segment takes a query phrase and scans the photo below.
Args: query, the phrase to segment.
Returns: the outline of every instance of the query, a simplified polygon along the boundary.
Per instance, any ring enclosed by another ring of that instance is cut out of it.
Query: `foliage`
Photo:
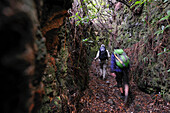
[[[102,43],[105,43],[107,45],[108,40],[107,36],[108,37],[110,33],[112,36],[113,29],[108,30],[108,25],[112,25],[109,23],[112,16],[112,11],[109,10],[110,5],[108,3],[106,0],[100,1],[102,0],[83,0],[83,3],[82,0],[78,1],[78,0],[74,2],[77,3],[80,5],[75,14],[72,14],[74,15],[70,17],[70,19],[74,18],[75,21],[77,26],[82,25],[82,26],[90,24],[92,24],[91,27],[93,27],[95,31],[95,36],[91,37],[85,37],[85,39],[81,40],[85,43],[88,43],[90,47],[92,44],[93,46],[93,47],[98,46]],[[93,35],[88,35],[91,36]],[[84,15],[83,13],[84,11]],[[109,34],[107,33],[109,32]],[[95,46],[94,45],[95,43]]]
[[[146,4],[148,0],[138,0],[140,1],[136,1],[130,8],[132,8],[137,5],[137,8],[136,6],[135,10],[143,4]],[[133,0],[128,1],[131,2]]]
[[[164,51],[160,53],[157,54],[160,55],[161,55],[161,54],[170,52],[170,50],[169,50],[165,48],[164,47]]]
[[[76,21],[76,26],[79,26],[79,24],[83,25],[88,23],[90,19],[93,19],[95,17],[90,18],[87,16],[81,17],[78,15],[78,11],[76,14],[68,18],[71,18],[69,19],[73,18],[78,21]]]
[[[161,30],[156,31],[154,34],[157,34],[157,36],[161,34],[167,29],[170,27],[170,24],[166,25],[168,26],[163,26],[163,24]],[[168,20],[170,17],[170,10],[168,10],[167,13],[167,15],[159,20],[160,21],[162,21],[167,20],[167,21],[169,24]]]
[[[169,46],[168,44],[169,40],[168,38],[169,34],[170,22],[169,24],[170,12],[168,5],[169,1],[165,0],[164,1],[146,0],[140,0],[136,1],[134,0],[130,0],[127,3],[120,0],[118,1],[124,4],[121,10],[119,10],[119,4],[117,3],[112,4],[112,3],[105,1],[96,0],[94,1],[90,0],[88,1],[84,1],[87,7],[88,11],[86,17],[88,14],[89,22],[93,22],[96,27],[97,34],[96,39],[92,40],[92,42],[102,42],[100,37],[106,37],[103,42],[107,40],[115,39],[111,45],[112,46],[116,45],[129,50],[129,54],[132,58],[132,65],[135,65],[132,69],[132,76],[140,88],[149,93],[156,92],[154,93],[160,92],[166,100],[170,99],[165,96],[165,95],[169,94],[168,87],[168,75],[170,68],[168,64],[169,60],[167,56],[169,55]],[[91,40],[90,38],[85,38],[82,42],[87,42]],[[95,15],[94,19],[91,18],[91,15]],[[110,23],[111,20],[114,20],[114,22]],[[95,46],[100,45],[96,43]],[[115,16],[115,19],[112,17]],[[93,47],[97,49],[97,47]],[[135,14],[138,13],[138,15]],[[111,39],[108,38],[111,37]],[[90,49],[93,50],[95,49]]]
[[[169,53],[169,45],[166,43],[169,43],[169,37],[168,39],[169,31],[169,12],[168,5],[167,1],[163,3],[162,3],[158,1],[145,1],[141,0],[143,1],[136,1],[133,7],[138,6],[139,6],[144,3],[144,7],[142,15],[140,17],[136,17],[131,20],[129,20],[132,25],[129,27],[128,24],[123,28],[125,33],[126,28],[130,28],[131,29],[129,29],[132,34],[133,39],[130,42],[126,41],[124,42],[122,46],[125,46],[128,42],[128,46],[132,48],[136,48],[133,51],[134,55],[131,55],[132,58],[137,60],[133,60],[132,65],[136,65],[135,66],[132,70],[133,78],[134,76],[134,81],[137,81],[138,86],[143,90],[148,92],[149,93],[156,93],[160,92],[162,96],[165,100],[169,100],[170,98],[166,95],[169,95],[168,86],[168,81],[169,65],[166,65],[169,61],[168,57]],[[129,35],[123,35],[129,38]]]
[[[58,108],[69,109],[76,112],[76,108],[81,97],[81,91],[85,90],[87,86],[88,80],[88,72],[89,60],[91,63],[101,43],[105,43],[105,45],[109,45],[110,49],[113,46],[119,46],[125,49],[132,60],[131,61],[132,66],[131,69],[131,81],[135,81],[139,88],[146,92],[151,93],[155,92],[156,93],[160,92],[160,94],[164,99],[169,100],[168,79],[168,74],[170,70],[168,63],[169,63],[169,59],[167,58],[167,54],[169,54],[169,44],[168,46],[169,39],[167,38],[168,34],[169,26],[169,10],[167,7],[167,0],[163,5],[156,1],[148,1],[146,0],[136,1],[128,7],[128,5],[121,5],[116,2],[112,4],[106,0],[75,0],[73,5],[73,9],[69,11],[71,16],[65,23],[61,23],[63,26],[59,28],[51,29],[49,30],[50,37],[47,42],[51,43],[56,54],[50,53],[49,57],[51,64],[48,64],[47,70],[44,79],[44,83],[48,82],[45,87],[46,96],[44,98],[44,104],[50,102],[50,105],[53,105]],[[140,15],[136,16],[134,12],[139,11],[143,11]],[[50,39],[51,37],[55,37],[55,44]],[[48,111],[53,110],[48,105],[49,109],[44,108]],[[50,24],[51,25],[55,25],[58,20]],[[57,85],[55,86],[51,84],[51,82]]]

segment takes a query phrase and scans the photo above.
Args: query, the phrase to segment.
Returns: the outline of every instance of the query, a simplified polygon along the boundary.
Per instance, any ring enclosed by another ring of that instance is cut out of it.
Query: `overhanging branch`
[[[130,9],[131,6],[126,2],[123,0],[115,0],[122,3],[128,7]]]

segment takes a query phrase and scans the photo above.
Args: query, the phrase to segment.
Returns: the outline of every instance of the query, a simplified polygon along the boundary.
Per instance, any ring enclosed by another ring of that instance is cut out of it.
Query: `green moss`
[[[160,91],[162,94],[162,96],[166,94],[166,97],[168,97],[167,94],[169,93],[168,88],[168,75],[167,70],[170,68],[164,64],[168,64],[169,60],[166,54],[158,55],[157,54],[161,51],[161,47],[159,45],[161,42],[164,46],[164,48],[169,48],[170,46],[166,43],[170,42],[168,38],[166,38],[168,34],[165,33],[158,36],[154,36],[153,33],[161,29],[162,29],[161,26],[165,26],[169,24],[166,20],[160,24],[158,22],[161,18],[165,16],[168,8],[166,7],[167,3],[163,4],[159,4],[155,1],[152,1],[153,4],[145,5],[144,6],[142,14],[139,16],[134,16],[132,12],[126,8],[123,9],[125,10],[120,10],[117,15],[116,17],[118,28],[118,36],[116,40],[120,45],[121,47],[126,48],[130,47],[132,52],[133,50],[133,54],[130,55],[131,58],[135,58],[137,59],[131,61],[131,65],[132,63],[134,67],[132,74],[134,80],[138,85],[140,88],[144,88],[148,93]],[[164,10],[161,11],[158,7],[161,5],[164,6]],[[126,22],[121,22],[121,24],[118,22],[122,19],[125,19]],[[154,49],[158,47],[158,50]],[[164,36],[164,41],[162,40],[163,38]],[[135,44],[139,43],[139,45]]]

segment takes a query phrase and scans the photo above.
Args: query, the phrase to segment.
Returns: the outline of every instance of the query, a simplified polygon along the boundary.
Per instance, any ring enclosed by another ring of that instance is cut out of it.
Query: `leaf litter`
[[[130,92],[127,104],[124,104],[124,102],[122,98],[120,96],[120,92],[118,88],[113,86],[117,85],[116,84],[116,80],[111,76],[107,73],[106,78],[107,76],[106,80],[101,79],[96,73],[97,73],[95,67],[99,68],[99,64],[98,66],[96,62],[93,62],[89,71],[90,77],[89,83],[89,87],[84,91],[84,94],[82,98],[81,96],[80,103],[82,106],[80,112],[83,113],[115,113],[119,112],[136,113],[141,113],[145,112],[150,113],[169,113],[170,111],[170,103],[163,100],[159,94],[155,94],[151,95],[145,93],[139,90],[135,83],[131,82],[130,83]],[[109,69],[106,70],[109,72]]]

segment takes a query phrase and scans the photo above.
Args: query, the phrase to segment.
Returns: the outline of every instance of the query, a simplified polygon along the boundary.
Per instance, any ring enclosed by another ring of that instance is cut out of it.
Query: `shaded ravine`
[[[107,76],[106,80],[102,80],[101,78],[97,76],[96,71],[96,64],[98,69],[99,67],[99,63],[97,62],[92,62],[91,69],[90,67],[89,73],[90,75],[89,88],[84,91],[84,96],[81,98],[80,103],[85,107],[83,108],[82,108],[80,112],[83,113],[88,113],[86,112],[95,113],[101,113],[120,112],[126,112],[130,113],[145,112],[150,113],[154,112],[159,113],[166,113],[170,112],[169,107],[170,109],[170,104],[169,102],[165,102],[158,94],[150,95],[143,92],[139,90],[135,84],[131,82],[130,84],[131,92],[129,98],[128,103],[125,105],[119,95],[120,95],[119,89],[116,87],[113,86],[117,84],[116,83],[115,79],[111,76],[107,74]],[[110,69],[106,70],[109,71],[109,70]]]

